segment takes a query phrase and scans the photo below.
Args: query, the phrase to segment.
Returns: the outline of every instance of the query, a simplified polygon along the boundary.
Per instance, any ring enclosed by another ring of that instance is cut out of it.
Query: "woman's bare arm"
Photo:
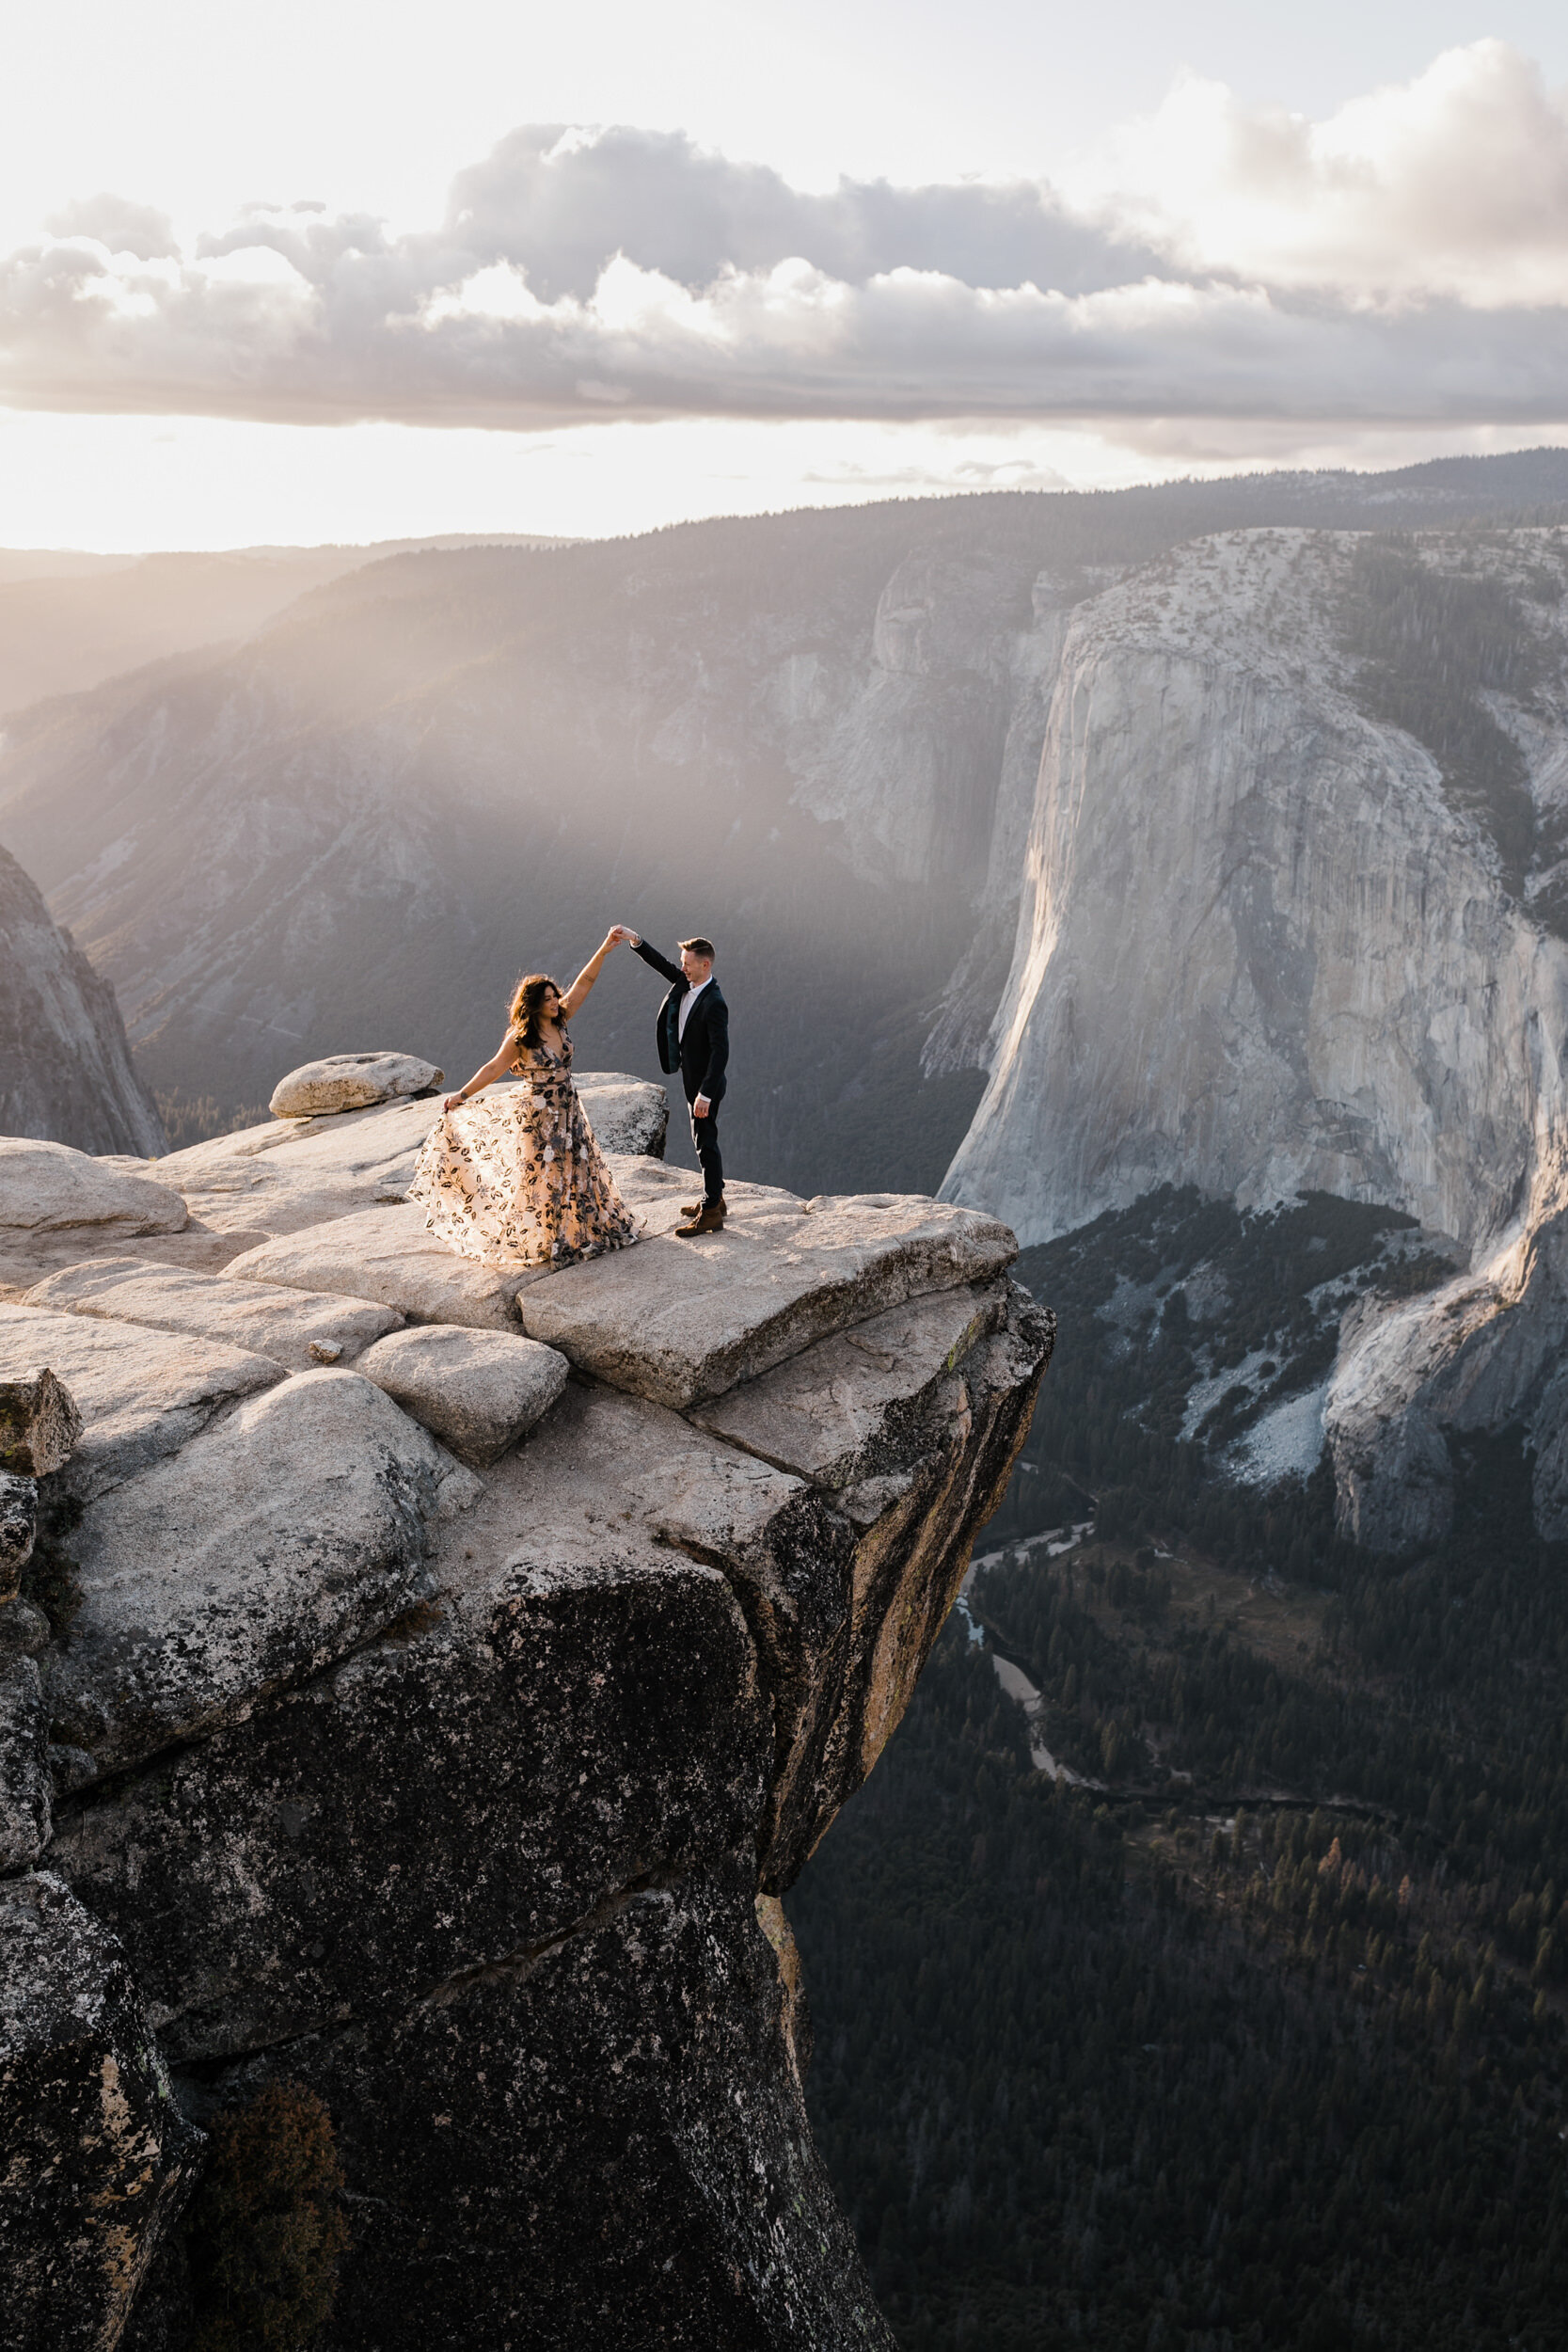
[[[561,1001],[561,1011],[562,1019],[569,1019],[578,1010],[590,993],[608,957],[623,935],[619,927],[615,927],[607,936],[603,943],[578,976]]]
[[[474,1073],[460,1091],[451,1094],[444,1099],[443,1110],[450,1111],[504,1074],[516,1057],[516,1041],[512,1033],[508,1032],[496,1055]]]

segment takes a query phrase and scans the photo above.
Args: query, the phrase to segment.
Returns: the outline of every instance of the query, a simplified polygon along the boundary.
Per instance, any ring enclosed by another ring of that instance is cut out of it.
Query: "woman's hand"
[[[443,1102],[443,1112],[448,1113],[464,1104],[467,1099],[462,1091],[448,1095]]]

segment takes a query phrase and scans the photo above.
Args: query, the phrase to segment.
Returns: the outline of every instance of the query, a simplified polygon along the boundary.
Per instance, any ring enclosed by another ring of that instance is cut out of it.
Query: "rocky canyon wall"
[[[1414,737],[1368,716],[1354,698],[1354,660],[1338,640],[1354,543],[1339,535],[1275,532],[1207,541],[1078,608],[1052,707],[1026,852],[1026,899],[1006,991],[990,1037],[991,1082],[952,1173],[952,1192],[994,1200],[1027,1242],[1045,1239],[1168,1180],[1259,1202],[1311,1185],[1397,1203],[1473,1246],[1490,1244],[1524,1205],[1538,1160],[1560,1152],[1568,949],[1506,885],[1487,828],[1446,795],[1438,760]],[[1560,669],[1563,649],[1557,608],[1539,609]],[[1560,710],[1536,714],[1559,765]],[[1543,801],[1555,812],[1561,783],[1543,776]],[[1436,560],[1465,561],[1463,541]]]
[[[55,926],[38,889],[13,858],[0,849],[0,1133],[57,1140],[89,1152],[155,1153],[164,1150],[165,1138],[156,1107],[134,1069],[113,988],[99,976],[69,934]]]
[[[1472,1270],[1432,1296],[1348,1326],[1324,1412],[1347,1534],[1393,1548],[1441,1533],[1452,1502],[1445,1430],[1528,1424],[1542,1528],[1567,1524],[1555,1365],[1568,1326],[1557,1263],[1568,1141],[1568,952],[1557,913],[1568,771],[1568,669],[1562,535],[1544,531],[1417,539],[1384,554],[1342,533],[1249,532],[1195,544],[1078,607],[1067,636],[1038,775],[1011,971],[989,1042],[990,1082],[942,1191],[1007,1217],[1026,1242],[1046,1240],[1167,1183],[1263,1207],[1312,1188],[1397,1206],[1461,1246]]]

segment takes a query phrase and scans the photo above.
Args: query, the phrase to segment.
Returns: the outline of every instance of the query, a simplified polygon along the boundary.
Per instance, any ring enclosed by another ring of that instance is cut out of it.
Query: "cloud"
[[[1560,417],[1568,368],[1568,120],[1527,61],[1497,41],[1447,53],[1415,82],[1356,100],[1325,123],[1243,106],[1219,86],[1188,79],[1069,201],[1042,183],[900,188],[848,181],[826,195],[797,191],[768,167],[733,164],[673,134],[544,126],[518,130],[454,183],[446,217],[427,232],[393,237],[371,215],[330,215],[315,202],[259,209],[179,252],[161,215],[105,195],[56,215],[51,235],[0,262],[0,397],[18,406],[526,427],[620,415],[900,419],[1093,417],[1525,422]]]
[[[67,239],[81,237],[92,239],[113,252],[125,252],[144,262],[178,256],[179,248],[169,217],[153,208],[134,203],[105,191],[93,197],[73,201],[48,218],[43,225],[52,235]]]
[[[710,284],[723,269],[763,273],[800,256],[849,285],[904,266],[998,290],[1030,281],[1071,294],[1165,269],[1153,245],[1075,217],[1048,186],[1034,183],[935,185],[901,190],[884,182],[842,183],[828,196],[796,192],[772,169],[700,151],[685,135],[621,127],[593,133],[548,126],[517,129],[454,183],[446,230],[455,246],[523,267],[542,299],[591,295],[605,265],[619,254],[693,291]]]
[[[1321,287],[1345,297],[1449,297],[1480,309],[1568,301],[1568,109],[1546,91],[1538,68],[1500,40],[1487,40],[1442,54],[1417,80],[1355,99],[1323,124],[1277,108],[1245,106],[1221,84],[1185,77],[1152,118],[1122,131],[1080,192],[1119,222],[1128,237],[1148,237],[1186,271],[1219,270],[1256,278],[1276,288]]]

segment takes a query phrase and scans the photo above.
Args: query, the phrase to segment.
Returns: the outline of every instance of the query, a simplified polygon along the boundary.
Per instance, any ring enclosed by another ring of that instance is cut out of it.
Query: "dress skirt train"
[[[638,1225],[617,1191],[570,1079],[572,1050],[569,1041],[561,1056],[541,1048],[519,1055],[523,1084],[496,1090],[441,1117],[425,1142],[408,1194],[426,1207],[426,1227],[449,1248],[470,1259],[511,1265],[564,1265],[629,1245],[638,1239]]]

